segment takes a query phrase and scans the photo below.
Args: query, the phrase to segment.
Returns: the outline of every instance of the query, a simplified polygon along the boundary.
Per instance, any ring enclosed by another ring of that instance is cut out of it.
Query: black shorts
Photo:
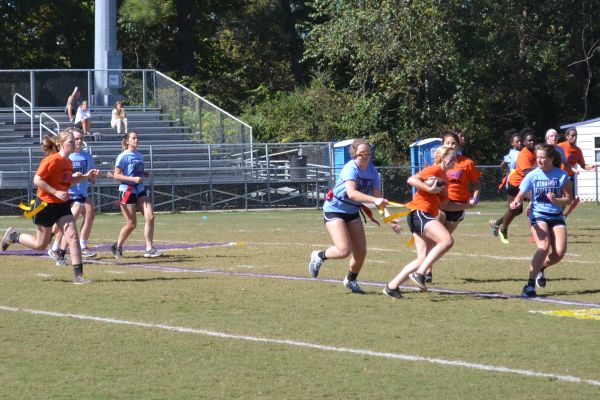
[[[412,210],[407,217],[408,226],[411,232],[423,236],[425,225],[430,222],[436,219],[434,216],[423,211],[419,210]]]
[[[143,197],[147,197],[147,194],[145,190],[137,194],[135,194],[132,192],[130,193],[128,198],[125,204],[137,204],[137,200]],[[119,202],[123,205],[122,201],[124,196],[126,192],[120,191],[119,194]]]
[[[572,200],[574,200],[575,199],[577,195],[576,193],[575,178],[575,174],[568,179],[571,181],[572,196]]]
[[[516,197],[519,192],[519,187],[511,185],[509,182],[507,185],[507,195],[508,195],[514,198],[515,197]]]
[[[361,220],[359,212],[353,213],[347,214],[349,213],[331,212],[323,212],[323,218],[325,223],[335,220],[342,220],[348,224],[357,221]]]
[[[465,212],[464,210],[456,211],[448,211],[442,210],[446,215],[446,221],[453,222],[460,222],[464,220]]]
[[[61,218],[68,215],[72,215],[71,208],[68,203],[48,203],[46,207],[37,214],[33,216],[33,222],[37,225],[49,228],[53,226]],[[35,208],[41,201],[38,199],[36,199]]]

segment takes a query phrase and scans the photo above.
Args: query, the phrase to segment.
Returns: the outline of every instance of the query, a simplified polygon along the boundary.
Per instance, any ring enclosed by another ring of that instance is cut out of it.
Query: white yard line
[[[152,329],[158,329],[187,334],[193,334],[220,338],[303,348],[352,354],[363,356],[375,357],[413,362],[425,362],[436,365],[456,367],[536,378],[551,379],[571,383],[583,383],[600,387],[600,380],[591,380],[569,375],[561,375],[532,370],[520,369],[474,363],[461,360],[452,360],[397,353],[382,352],[365,349],[331,346],[299,341],[292,339],[275,339],[244,335],[240,335],[223,332],[162,324],[158,324],[78,314],[65,313],[4,306],[0,306],[1,311],[61,318],[66,318],[98,322],[108,324],[122,325]]]

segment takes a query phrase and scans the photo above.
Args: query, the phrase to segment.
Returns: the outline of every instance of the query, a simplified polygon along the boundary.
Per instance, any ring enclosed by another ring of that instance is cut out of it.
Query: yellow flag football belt
[[[35,215],[42,211],[47,205],[46,201],[42,201],[36,206],[38,207],[34,207],[36,200],[31,200],[29,206],[26,205],[21,202],[19,205],[19,208],[25,211],[23,215],[27,218],[31,218]]]

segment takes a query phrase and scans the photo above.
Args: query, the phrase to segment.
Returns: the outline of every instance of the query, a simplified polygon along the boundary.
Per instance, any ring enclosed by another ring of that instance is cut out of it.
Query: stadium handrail
[[[32,139],[34,135],[32,130],[34,130],[33,125],[33,114],[34,116],[33,106],[32,102],[20,94],[16,92],[13,96],[13,124],[16,124],[16,111],[17,109],[24,113],[25,115],[30,117],[31,135]],[[24,109],[17,105],[17,99],[19,98],[28,104],[30,108],[30,112],[28,112]]]

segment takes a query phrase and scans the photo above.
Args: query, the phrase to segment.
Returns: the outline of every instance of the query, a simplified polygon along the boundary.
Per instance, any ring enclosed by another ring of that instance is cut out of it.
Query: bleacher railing
[[[31,137],[33,137],[33,131],[34,133],[33,125],[34,113],[33,109],[33,105],[31,101],[20,94],[16,92],[13,96],[12,108],[13,112],[13,123],[16,124],[17,120],[17,110],[29,117],[30,121]],[[18,105],[18,100],[27,103],[29,106],[29,111],[23,108]]]
[[[92,110],[101,106],[112,107],[117,99],[122,100],[126,108],[131,107],[140,109],[157,108],[166,115],[166,119],[176,120],[182,132],[191,132],[191,136],[199,142],[211,144],[228,143],[252,143],[252,127],[165,75],[156,70],[144,69],[105,70],[79,69],[61,70],[55,69],[45,70],[0,70],[0,110],[12,110],[15,103],[12,95],[19,93],[22,98],[29,103],[32,123],[31,134],[33,138],[33,110],[41,108],[63,110],[67,99],[75,87],[79,88],[82,100],[87,100]],[[106,96],[113,103],[104,105],[96,98],[95,82],[108,75],[115,77],[112,88],[104,89]]]
[[[334,173],[331,160],[333,149],[331,143],[255,143],[251,144],[208,144],[157,146],[140,145],[150,176],[145,183],[158,211],[168,212],[237,209],[277,208],[288,207],[322,207],[327,190],[333,186]],[[18,207],[19,202],[25,203],[35,195],[33,177],[43,155],[39,147],[0,150],[0,215],[17,215],[23,212]],[[120,212],[116,204],[118,185],[114,180],[106,177],[106,173],[114,169],[114,162],[120,150],[115,146],[105,146],[100,143],[91,143],[87,150],[93,155],[97,167],[103,172],[102,176],[92,188],[91,195],[98,212]],[[412,192],[407,180],[411,173],[410,165],[378,167],[381,177],[383,193],[386,198],[403,203],[410,200]],[[497,188],[503,174],[498,166],[478,166],[483,172],[480,197],[482,201],[492,201],[505,202],[506,192]],[[170,154],[188,155],[179,159],[168,156]],[[599,178],[596,172],[596,185]]]

